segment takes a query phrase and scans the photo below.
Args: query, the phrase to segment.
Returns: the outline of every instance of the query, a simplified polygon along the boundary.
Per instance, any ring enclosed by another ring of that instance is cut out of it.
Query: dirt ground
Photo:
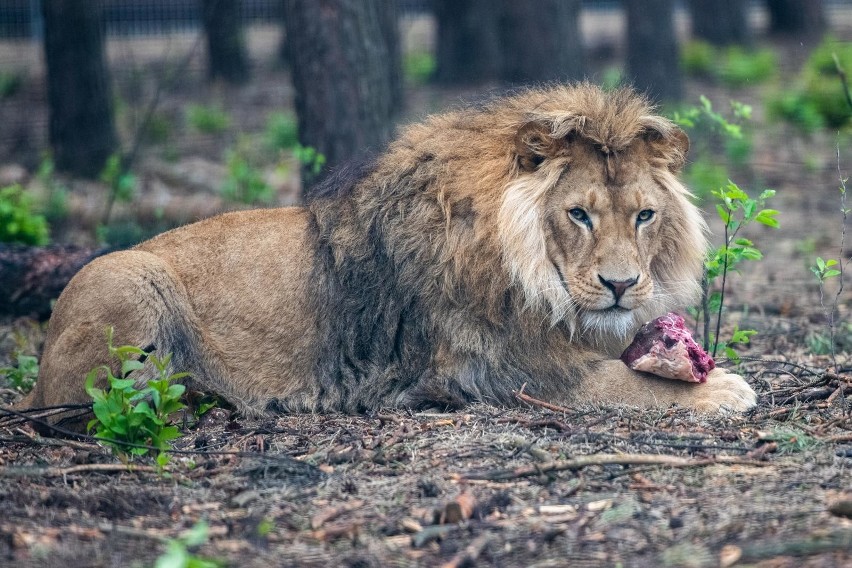
[[[730,97],[755,104],[757,125],[751,167],[735,179],[751,190],[774,187],[782,228],[748,233],[767,257],[731,279],[725,328],[752,328],[760,332],[742,352],[741,371],[760,394],[759,408],[744,415],[707,418],[677,408],[652,412],[623,408],[547,409],[532,403],[510,409],[476,406],[452,414],[391,411],[366,416],[288,415],[262,422],[248,420],[216,407],[195,424],[185,424],[170,465],[160,473],[144,459],[127,468],[104,447],[88,442],[38,437],[28,425],[9,419],[0,423],[0,566],[151,566],[177,537],[203,520],[209,528],[207,542],[192,551],[229,566],[748,566],[852,566],[852,331],[847,327],[852,307],[849,282],[838,298],[838,353],[836,359],[813,353],[828,331],[817,284],[807,267],[816,255],[836,259],[842,235],[838,184],[852,166],[852,138],[827,132],[805,138],[786,126],[765,121],[759,105],[771,85],[732,91],[691,79],[688,101],[706,93],[721,109]],[[137,202],[117,212],[118,217],[136,212],[143,223],[155,217],[179,224],[225,208],[216,191],[222,175],[221,150],[238,136],[233,132],[201,139],[186,132],[174,139],[178,160],[166,160],[157,148],[145,153],[140,172],[143,188]],[[166,117],[199,95],[222,104],[239,124],[262,127],[266,113],[291,99],[285,72],[268,63],[250,87],[204,94],[192,77],[164,99]],[[0,322],[0,367],[17,350],[36,355],[44,335],[44,325],[24,319]],[[104,189],[74,180],[73,227],[66,232],[69,240],[85,241],[97,219]],[[454,103],[463,93],[421,88],[409,91],[409,115],[416,116]],[[804,57],[797,43],[779,44],[785,66],[793,70]],[[23,147],[3,150],[27,166],[28,146],[39,141],[22,129]],[[295,200],[294,178],[281,181],[279,202]],[[0,395],[8,403],[21,395],[7,387]],[[836,288],[829,286],[824,301],[832,304]]]

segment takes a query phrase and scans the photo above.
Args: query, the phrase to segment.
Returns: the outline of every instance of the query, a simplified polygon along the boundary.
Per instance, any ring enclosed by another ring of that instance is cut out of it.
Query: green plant
[[[771,116],[785,120],[808,133],[813,132],[822,127],[841,128],[849,124],[852,114],[852,107],[847,103],[845,86],[842,80],[846,70],[852,69],[852,43],[840,41],[828,35],[811,54],[799,74],[798,84],[792,88],[786,88],[783,93],[770,98],[767,105]]]
[[[422,85],[428,83],[434,74],[437,67],[436,59],[432,53],[425,51],[414,51],[405,54],[403,58],[403,76],[408,83],[415,85]]]
[[[300,144],[293,148],[294,157],[302,164],[303,168],[311,177],[317,176],[321,171],[326,162],[326,157],[314,148],[309,146],[303,146]]]
[[[38,374],[39,365],[37,357],[25,355],[18,353],[16,356],[16,366],[10,367],[0,368],[0,373],[4,374],[11,386],[17,390],[25,393],[30,391],[35,384]]]
[[[160,358],[135,346],[113,346],[113,327],[106,329],[109,354],[119,362],[120,376],[115,376],[110,366],[102,365],[93,369],[86,375],[85,390],[93,400],[93,411],[95,415],[86,428],[95,431],[95,435],[121,455],[146,455],[149,450],[148,446],[158,449],[157,463],[163,467],[168,461],[167,451],[171,441],[180,435],[177,427],[170,424],[171,415],[186,406],[180,400],[186,388],[180,384],[172,384],[175,380],[185,377],[187,373],[169,374],[170,355]],[[140,370],[144,367],[143,359],[151,362],[158,375],[156,379],[147,380],[146,386],[140,389],[136,388],[137,379],[127,378],[130,373]],[[105,372],[108,388],[102,389],[94,386],[96,379]]]
[[[751,120],[752,108],[748,105],[735,101],[730,103],[733,116],[730,120],[714,109],[711,101],[702,95],[700,99],[700,104],[675,111],[672,115],[672,120],[689,132],[692,143],[692,154],[700,157],[687,166],[685,176],[697,197],[703,201],[711,197],[712,191],[726,184],[730,176],[728,169],[719,161],[719,148],[723,149],[727,161],[739,166],[745,166],[750,159],[752,147],[750,132],[743,127]]]
[[[122,156],[118,153],[113,153],[107,160],[100,174],[100,180],[110,188],[111,194],[116,200],[126,202],[133,199],[136,189],[136,178],[133,173],[125,169],[122,163]]]
[[[754,222],[773,228],[778,228],[777,210],[764,208],[766,201],[775,195],[774,190],[764,190],[756,200],[752,198],[734,183],[730,181],[727,185],[712,192],[713,196],[717,199],[716,210],[724,225],[724,241],[722,245],[711,250],[705,263],[706,277],[708,287],[713,286],[717,279],[722,280],[719,289],[706,294],[703,303],[703,316],[705,324],[705,347],[708,351],[712,341],[712,353],[714,357],[720,347],[725,351],[727,356],[736,360],[736,353],[731,349],[731,345],[748,343],[751,337],[757,333],[753,330],[740,330],[736,328],[731,338],[726,342],[719,341],[719,335],[725,297],[728,273],[738,271],[741,263],[747,260],[755,261],[762,259],[762,254],[749,239],[738,236],[742,228]],[[709,334],[710,317],[715,312],[715,333]]]
[[[231,201],[248,204],[261,203],[271,203],[274,198],[274,192],[272,187],[266,183],[261,171],[253,166],[243,151],[239,148],[230,150],[226,153],[227,175],[221,189],[222,196]]]
[[[681,57],[681,65],[686,74],[710,78],[732,87],[740,87],[746,84],[755,84],[764,82],[774,77],[777,67],[777,59],[773,51],[768,49],[748,50],[738,46],[732,46],[725,48],[717,48],[706,42],[700,41],[693,41],[685,44]]]
[[[603,90],[611,91],[623,86],[624,81],[623,72],[619,67],[613,66],[608,66],[603,72],[600,83]]]
[[[58,182],[55,176],[55,166],[50,153],[44,153],[37,169],[36,176],[46,190],[46,196],[42,205],[42,209],[47,220],[51,222],[58,221],[67,217],[68,213],[68,190],[62,183]]]
[[[739,87],[749,84],[759,84],[767,81],[775,75],[777,67],[777,59],[774,52],[768,49],[763,49],[748,51],[736,46],[726,48],[721,59],[721,64],[716,71],[716,75],[722,83],[732,87]]]
[[[683,47],[681,54],[681,66],[688,75],[699,76],[712,77],[715,67],[717,59],[716,49],[708,42],[698,40],[694,40],[686,43]]]
[[[266,141],[268,146],[275,150],[284,150],[294,148],[298,143],[298,124],[294,115],[291,113],[276,112],[269,115],[266,125],[265,134]]]
[[[196,555],[192,552],[193,549],[201,546],[207,542],[209,533],[209,528],[206,522],[202,520],[197,523],[190,529],[178,537],[167,541],[167,549],[156,561],[154,568],[218,568],[225,565],[220,561],[203,558]]]
[[[11,72],[5,71],[0,71],[0,100],[8,98],[13,96],[20,91],[24,81],[24,73],[21,71],[15,71]]]
[[[820,304],[825,315],[829,330],[828,345],[833,367],[837,369],[836,353],[837,337],[837,315],[838,305],[844,286],[845,243],[847,222],[850,210],[847,206],[847,195],[846,178],[842,175],[840,165],[840,148],[838,142],[837,149],[837,170],[839,178],[840,207],[841,219],[841,236],[839,250],[839,260],[816,257],[815,265],[809,268],[817,279],[819,284],[820,298]],[[838,286],[831,305],[826,305],[825,298],[825,284],[832,279],[838,279]]]
[[[35,208],[31,196],[18,184],[0,188],[0,242],[18,243],[41,246],[47,244],[49,240],[49,233],[47,221],[43,215],[35,213]]]
[[[230,124],[230,118],[226,111],[218,107],[204,105],[192,104],[187,107],[187,121],[189,125],[201,133],[210,134],[216,134],[222,132],[228,128]]]
[[[765,433],[760,436],[761,441],[766,442],[773,442],[777,444],[777,452],[781,454],[796,453],[813,448],[819,444],[819,440],[796,428],[777,428],[769,432]]]

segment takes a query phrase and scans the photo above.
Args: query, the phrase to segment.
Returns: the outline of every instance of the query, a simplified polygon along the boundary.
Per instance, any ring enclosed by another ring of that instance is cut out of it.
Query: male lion
[[[339,170],[301,207],[228,213],[164,233],[128,251],[113,253],[91,262],[76,275],[59,298],[51,320],[37,385],[25,405],[45,406],[86,401],[82,378],[94,366],[108,362],[104,329],[114,326],[116,342],[173,354],[172,366],[190,372],[195,387],[218,393],[247,415],[278,411],[363,411],[384,407],[460,406],[475,400],[510,406],[522,384],[532,396],[565,404],[610,403],[660,408],[675,403],[703,411],[747,409],[755,404],[755,394],[743,378],[717,369],[704,384],[692,385],[633,372],[616,358],[641,323],[695,299],[705,250],[705,223],[676,176],[689,145],[685,134],[666,119],[654,115],[646,100],[627,89],[608,93],[588,84],[532,90],[476,107],[438,115],[406,128],[384,154],[367,166]]]

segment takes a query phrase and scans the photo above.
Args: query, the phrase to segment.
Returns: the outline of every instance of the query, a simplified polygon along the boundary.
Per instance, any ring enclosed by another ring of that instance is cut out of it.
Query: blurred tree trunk
[[[581,0],[539,0],[533,5],[515,0],[503,0],[502,5],[501,23],[502,79],[515,83],[524,83],[555,80],[564,81],[581,79],[584,74],[584,58],[579,23]]]
[[[392,107],[393,113],[401,110],[403,106],[403,80],[401,56],[401,47],[399,33],[399,24],[397,4],[396,0],[386,0],[379,11],[381,32],[387,48],[391,87]]]
[[[734,44],[747,45],[751,44],[751,33],[748,22],[748,0],[689,0],[688,5],[691,15],[693,37],[703,40],[718,46],[725,46]]]
[[[247,81],[249,74],[249,69],[243,34],[241,18],[241,2],[237,0],[202,0],[201,5],[202,21],[207,43],[208,65],[208,76],[212,79],[220,78],[232,84],[237,84]]]
[[[392,65],[400,59],[391,57],[382,24],[388,16],[381,12],[389,8],[385,0],[284,0],[284,16],[287,24],[286,43],[295,92],[295,104],[298,117],[300,143],[314,148],[326,157],[326,168],[333,167],[371,148],[378,149],[388,140],[393,128],[394,88]],[[316,179],[308,167],[302,167],[303,194]]]
[[[499,79],[501,65],[501,54],[499,33],[500,15],[500,3],[489,0],[433,0],[434,11],[437,22],[437,62],[436,81],[446,84],[472,84]]]
[[[819,36],[826,30],[826,20],[822,0],[768,0],[767,5],[770,15],[770,33],[797,34],[808,36]]]
[[[624,0],[627,16],[627,73],[637,90],[647,92],[652,99],[658,101],[678,101],[682,94],[682,79],[680,69],[679,52],[674,23],[674,0]]]
[[[49,138],[57,169],[92,178],[99,174],[107,159],[119,146],[114,124],[110,80],[103,49],[102,6],[99,0],[82,1],[76,0],[50,0],[42,2],[44,22],[44,45],[49,113]]]

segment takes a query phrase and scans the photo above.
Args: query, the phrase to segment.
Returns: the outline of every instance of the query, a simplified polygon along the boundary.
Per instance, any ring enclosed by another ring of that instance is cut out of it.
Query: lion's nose
[[[600,275],[598,275],[600,282],[613,293],[616,303],[618,302],[627,290],[638,282],[638,277],[625,280],[610,280],[606,279]]]

